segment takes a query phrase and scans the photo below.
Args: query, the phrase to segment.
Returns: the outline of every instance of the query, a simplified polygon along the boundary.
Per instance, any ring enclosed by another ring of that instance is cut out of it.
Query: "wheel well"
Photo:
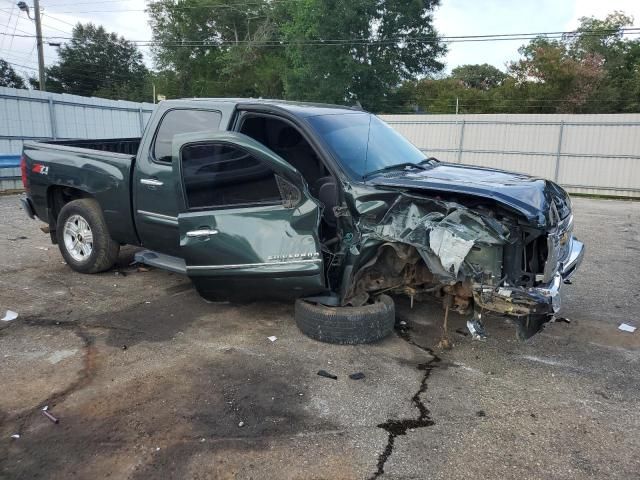
[[[90,194],[77,188],[55,185],[48,189],[47,194],[47,203],[49,230],[52,243],[57,244],[56,230],[57,226],[57,220],[60,212],[66,204],[74,200],[85,198],[95,198]]]

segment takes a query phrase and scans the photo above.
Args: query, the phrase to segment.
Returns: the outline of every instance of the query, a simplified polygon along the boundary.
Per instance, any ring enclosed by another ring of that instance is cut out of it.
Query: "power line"
[[[12,7],[10,11],[5,29],[8,31],[11,20],[13,16],[13,13],[15,8],[15,4],[12,3]],[[0,42],[0,46],[4,46],[4,39],[3,37],[1,44]],[[17,26],[18,21],[16,18],[16,28]],[[15,27],[14,29],[14,34],[15,32]]]
[[[72,27],[74,27],[77,25],[72,23],[71,23],[50,14],[46,12],[43,12],[42,15],[47,17],[58,22],[63,23]]]
[[[127,40],[131,43],[142,45],[180,46],[210,46],[248,44],[255,46],[278,46],[291,44],[298,45],[369,45],[399,43],[456,43],[494,41],[529,40],[540,38],[551,39],[563,38],[566,34],[577,34],[584,37],[599,37],[603,35],[603,31],[594,30],[579,32],[545,32],[510,34],[498,34],[455,36],[393,37],[382,39],[358,38],[297,40],[268,40],[264,42],[257,42],[253,40],[188,40],[164,42],[157,40]],[[635,27],[615,30],[622,35],[640,35],[640,27]],[[74,37],[49,36],[45,38],[70,40]],[[0,32],[0,35],[9,35],[21,37],[36,37],[32,35],[16,35]]]

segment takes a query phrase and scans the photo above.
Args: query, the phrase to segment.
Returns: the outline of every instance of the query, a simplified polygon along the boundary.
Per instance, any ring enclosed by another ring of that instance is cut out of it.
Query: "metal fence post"
[[[564,129],[565,124],[564,120],[561,120],[558,138],[558,144],[556,154],[554,181],[558,182],[559,175],[560,163],[562,148]]]
[[[465,124],[465,120],[462,120],[461,125],[459,142],[458,149],[458,154],[457,163],[461,163],[462,159],[463,147],[464,138]]]
[[[51,136],[53,140],[57,140],[58,136],[57,132],[57,128],[54,102],[52,97],[49,97],[48,102],[49,106],[50,126],[51,132]]]
[[[140,130],[140,134],[141,138],[144,132],[144,124],[145,126],[144,118],[143,109],[141,105],[138,110],[139,114]]]

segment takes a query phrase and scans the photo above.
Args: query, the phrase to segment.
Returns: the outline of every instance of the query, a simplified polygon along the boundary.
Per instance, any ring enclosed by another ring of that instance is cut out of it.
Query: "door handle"
[[[204,237],[208,237],[219,233],[218,230],[212,229],[197,229],[199,230],[194,230],[186,232],[186,236],[192,238]]]
[[[156,179],[150,178],[141,178],[140,183],[144,185],[155,186],[162,186],[163,182]]]

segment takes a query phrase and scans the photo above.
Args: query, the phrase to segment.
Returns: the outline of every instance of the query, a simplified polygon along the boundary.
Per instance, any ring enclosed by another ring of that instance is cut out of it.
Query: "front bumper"
[[[551,307],[550,310],[542,313],[556,314],[560,312],[561,308],[561,291],[563,284],[573,276],[583,259],[585,251],[584,244],[573,237],[570,238],[569,252],[564,262],[560,262],[560,267],[558,271],[554,276],[551,284],[544,287],[536,287],[529,290],[534,290],[545,299],[545,304]]]
[[[498,313],[516,316],[523,316],[532,314],[549,315],[558,314],[561,309],[561,292],[563,284],[573,276],[583,259],[585,251],[584,244],[571,236],[569,240],[569,244],[565,258],[559,262],[556,270],[552,277],[551,281],[544,285],[529,288],[515,287],[494,287],[480,286],[474,293],[474,299],[477,305],[484,309]]]

